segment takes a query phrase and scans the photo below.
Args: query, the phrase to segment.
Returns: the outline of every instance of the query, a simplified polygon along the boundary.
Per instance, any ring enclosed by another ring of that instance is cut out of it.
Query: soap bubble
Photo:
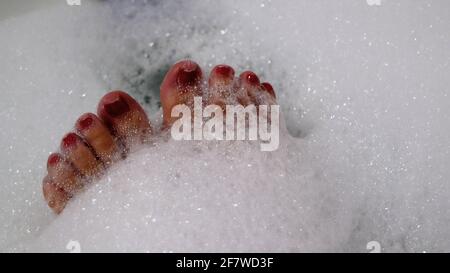
[[[84,252],[97,251],[340,251],[367,252],[367,243],[376,240],[385,252],[449,251],[450,168],[450,139],[449,65],[448,3],[411,3],[407,1],[386,1],[377,9],[362,1],[266,1],[228,1],[85,1],[75,7],[63,4],[0,21],[0,80],[2,84],[0,146],[0,174],[2,178],[0,194],[0,251],[48,251],[67,252],[67,243],[76,238]],[[171,64],[183,58],[194,59],[206,70],[219,63],[231,64],[238,73],[250,68],[275,87],[286,126],[282,128],[279,150],[269,153],[261,152],[256,142],[178,142],[166,137],[159,137],[110,169],[107,174],[71,201],[61,215],[54,216],[43,200],[41,186],[47,155],[56,149],[62,135],[69,130],[80,113],[94,111],[99,98],[110,89],[127,90],[142,103],[156,127],[161,123],[159,84]]]

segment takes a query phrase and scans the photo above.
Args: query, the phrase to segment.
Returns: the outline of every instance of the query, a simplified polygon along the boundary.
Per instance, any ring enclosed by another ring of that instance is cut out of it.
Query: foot
[[[250,104],[259,105],[263,104],[267,105],[274,104],[276,98],[274,90],[271,84],[266,82],[261,83],[257,75],[250,71],[246,71],[240,74],[239,78],[235,78],[235,72],[232,67],[225,65],[218,65],[212,69],[206,83],[201,68],[195,62],[189,61],[180,61],[171,68],[166,75],[161,86],[160,93],[161,102],[163,110],[163,127],[169,127],[177,118],[171,117],[171,111],[174,106],[180,104],[186,104],[192,108],[195,96],[201,96],[206,105],[214,104],[220,106],[225,110],[225,105],[235,105],[239,104],[246,106]]]
[[[88,183],[102,174],[110,165],[124,157],[135,144],[145,142],[152,133],[149,121],[142,107],[132,98],[127,94],[121,91],[115,91],[107,94],[100,100],[97,111],[97,115],[90,113],[84,114],[76,121],[74,131],[65,135],[61,141],[60,152],[51,154],[47,162],[47,175],[43,181],[43,188],[44,196],[50,208],[58,214],[63,210],[69,200]],[[181,61],[171,67],[165,77],[160,90],[160,96],[163,113],[163,128],[169,128],[176,119],[171,116],[172,108],[179,104],[193,105],[195,96],[201,96],[206,105],[212,104],[219,105],[224,109],[225,105],[273,104],[276,98],[274,90],[269,83],[261,83],[257,75],[250,71],[244,72],[236,79],[234,69],[226,65],[219,65],[213,68],[206,82],[201,69],[196,63],[189,61]]]
[[[108,166],[123,157],[134,144],[144,142],[151,133],[151,128],[146,114],[139,104],[127,94],[121,91],[114,91],[105,95],[98,104],[97,115],[90,113],[82,114],[75,124],[73,131],[66,134],[62,139],[60,146],[60,152],[54,153],[49,156],[47,162],[47,175],[43,181],[43,190],[44,196],[49,206],[57,214],[61,212],[70,198],[96,177],[102,174]]]

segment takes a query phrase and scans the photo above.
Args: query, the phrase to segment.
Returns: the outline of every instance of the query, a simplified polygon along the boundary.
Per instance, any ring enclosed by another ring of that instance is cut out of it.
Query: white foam
[[[263,1],[259,3],[238,1],[134,1],[133,6],[110,0],[100,4],[84,1],[80,7],[62,6],[3,21],[0,25],[0,59],[0,80],[2,84],[0,148],[0,174],[3,178],[0,194],[0,249],[4,251],[69,251],[65,248],[70,239],[79,241],[83,251],[365,251],[366,242],[377,240],[385,251],[449,251],[449,195],[450,101],[448,97],[449,65],[448,2],[383,1],[381,6],[373,7],[362,0],[325,3],[314,1]],[[255,143],[188,143],[156,138],[154,146],[143,148],[115,167],[101,180],[71,202],[62,215],[54,217],[43,202],[41,184],[47,154],[56,149],[59,140],[81,113],[95,110],[96,101],[109,89],[125,89],[142,101],[150,99],[147,109],[155,123],[159,116],[155,97],[164,68],[185,56],[194,59],[207,69],[218,63],[229,63],[239,71],[252,69],[275,86],[290,135],[284,130],[280,149],[273,153],[263,153]]]

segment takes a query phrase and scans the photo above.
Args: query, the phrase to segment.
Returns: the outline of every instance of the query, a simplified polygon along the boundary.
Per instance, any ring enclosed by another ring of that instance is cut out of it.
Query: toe
[[[194,96],[201,96],[202,92],[201,88],[202,74],[201,68],[194,62],[187,60],[179,62],[172,66],[170,70],[167,72],[160,89],[160,97],[163,110],[163,126],[165,127],[170,125],[175,119],[171,117],[171,112],[173,107],[180,104],[185,104],[192,107]]]
[[[49,207],[57,214],[58,214],[63,210],[67,203],[70,198],[70,194],[69,194],[61,188],[57,186],[49,176],[46,176],[43,180],[43,194],[46,201]]]
[[[120,158],[119,148],[114,138],[110,132],[100,119],[94,114],[90,113],[86,113],[81,116],[76,122],[75,127],[77,131],[84,139],[90,146],[94,152],[101,161],[107,165],[115,161]]]
[[[145,112],[139,104],[139,103],[126,93],[122,91],[114,91],[108,93],[100,100],[97,111],[98,116],[110,130],[120,141],[127,148],[136,143],[140,143],[145,141],[151,133],[151,127],[147,116]]]
[[[53,181],[54,184],[58,187],[69,193],[72,193],[82,188],[82,182],[80,177],[77,172],[74,168],[70,163],[66,161],[62,155],[58,153],[53,153],[48,157],[47,164],[48,178]]]
[[[237,96],[238,102],[245,106],[249,104],[256,104],[257,100],[257,95],[260,88],[260,81],[257,75],[251,71],[244,71],[239,77],[239,88]]]
[[[227,65],[217,65],[212,69],[208,82],[210,87],[228,86],[228,85],[232,84],[233,80],[234,80],[235,72],[233,68]]]
[[[82,139],[82,138],[75,133],[72,132],[65,135],[62,140],[60,148],[63,154],[72,164],[83,176],[88,177],[99,174],[102,169],[102,164],[95,156],[91,150]]]
[[[273,87],[270,83],[266,82],[262,83],[261,86],[262,90],[264,90],[268,92],[274,99],[276,99],[276,95]]]
[[[230,96],[233,89],[233,84],[235,73],[234,69],[227,65],[218,65],[213,68],[210,74],[208,82],[209,88],[208,100],[208,104],[214,104],[219,105],[223,107],[227,102],[227,100]]]

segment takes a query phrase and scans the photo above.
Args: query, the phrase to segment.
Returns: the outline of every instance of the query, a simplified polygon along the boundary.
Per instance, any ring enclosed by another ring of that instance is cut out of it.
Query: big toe
[[[163,110],[163,126],[169,126],[176,118],[171,117],[172,108],[177,105],[184,104],[192,107],[195,96],[202,96],[202,70],[198,64],[189,60],[184,60],[173,65],[167,73],[160,88],[160,97]]]
[[[134,144],[144,142],[151,133],[150,123],[146,114],[142,107],[128,94],[122,91],[112,91],[105,95],[100,101],[98,105],[97,112],[98,116],[123,145],[127,148],[131,147]]]

